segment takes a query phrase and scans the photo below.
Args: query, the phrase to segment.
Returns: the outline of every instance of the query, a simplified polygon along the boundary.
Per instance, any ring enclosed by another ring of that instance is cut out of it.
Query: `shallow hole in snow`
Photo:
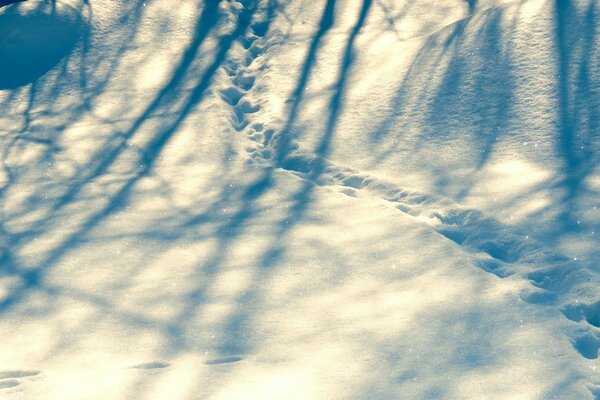
[[[598,339],[590,336],[585,336],[575,340],[573,344],[576,350],[584,357],[588,359],[598,359],[598,350],[600,346]]]
[[[571,320],[577,322],[585,320],[590,324],[596,327],[600,327],[600,302],[597,302],[593,304],[581,304],[581,303],[568,306],[563,312],[566,317]]]

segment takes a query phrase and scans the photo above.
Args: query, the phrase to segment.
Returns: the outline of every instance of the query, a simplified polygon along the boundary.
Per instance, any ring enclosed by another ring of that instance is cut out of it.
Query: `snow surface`
[[[600,114],[599,2],[591,0],[412,0],[244,0],[166,1],[29,0],[0,8],[0,399],[600,399],[600,246],[600,178],[598,129]]]

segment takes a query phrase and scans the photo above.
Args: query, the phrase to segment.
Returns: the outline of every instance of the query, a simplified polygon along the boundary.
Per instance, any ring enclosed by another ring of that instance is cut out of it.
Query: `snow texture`
[[[166,0],[31,0],[10,4],[0,1],[0,291],[0,399],[600,399],[600,164],[600,79],[599,2],[592,0],[359,0],[210,0],[174,3]]]

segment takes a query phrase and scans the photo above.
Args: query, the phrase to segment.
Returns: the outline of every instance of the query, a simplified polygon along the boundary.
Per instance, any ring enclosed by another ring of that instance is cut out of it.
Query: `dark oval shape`
[[[0,9],[0,90],[18,88],[36,80],[58,65],[61,60],[71,53],[81,34],[84,24],[79,12],[69,5],[54,1],[30,1],[19,2]]]
[[[227,356],[229,357],[225,357],[214,359],[208,360],[203,363],[206,365],[216,365],[221,364],[236,363],[243,360],[243,358],[238,356]]]
[[[27,0],[0,0],[0,8],[14,3],[26,1]]]

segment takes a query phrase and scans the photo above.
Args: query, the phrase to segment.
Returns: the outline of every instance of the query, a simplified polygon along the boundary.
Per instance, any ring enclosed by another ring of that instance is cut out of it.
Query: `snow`
[[[339,0],[229,0],[174,3],[166,1],[31,0],[0,7],[0,397],[8,399],[501,399],[595,399],[600,397],[599,188],[597,125],[600,108],[597,3],[592,0],[461,1]]]

